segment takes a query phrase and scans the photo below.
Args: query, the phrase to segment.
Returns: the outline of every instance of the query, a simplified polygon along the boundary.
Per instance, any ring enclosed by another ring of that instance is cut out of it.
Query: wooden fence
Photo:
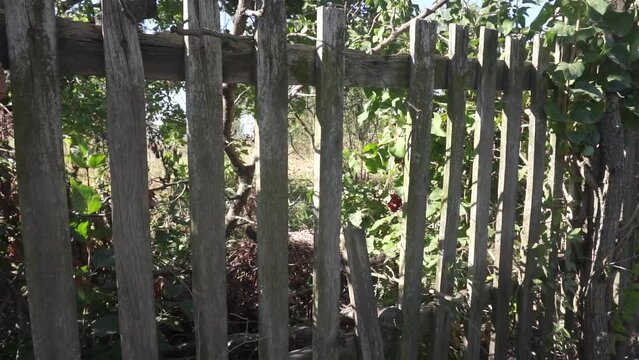
[[[474,130],[468,275],[468,311],[464,321],[467,360],[483,358],[481,341],[489,296],[487,282],[489,231],[494,226],[495,279],[490,358],[506,359],[513,351],[518,359],[545,357],[556,312],[554,281],[546,283],[539,344],[532,344],[532,283],[538,261],[532,249],[540,240],[543,186],[547,165],[552,199],[562,202],[563,158],[558,152],[559,135],[549,131],[543,109],[548,94],[546,70],[550,54],[537,36],[532,43],[531,63],[526,61],[526,41],[516,37],[505,38],[504,61],[499,59],[498,33],[493,30],[481,29],[477,59],[468,59],[469,30],[451,24],[448,56],[436,55],[437,29],[434,22],[419,20],[411,23],[409,55],[374,56],[345,48],[346,21],[344,10],[333,7],[318,8],[317,46],[288,45],[284,0],[264,0],[255,38],[194,34],[219,31],[217,1],[185,0],[185,18],[189,18],[187,37],[174,34],[139,35],[136,24],[117,0],[103,0],[103,27],[54,18],[53,0],[40,2],[6,1],[6,15],[0,26],[0,60],[10,66],[15,116],[17,161],[33,344],[37,359],[80,359],[74,297],[63,160],[59,87],[59,75],[104,75],[107,81],[109,157],[112,181],[113,243],[115,248],[121,342],[123,359],[158,359],[150,245],[144,97],[144,79],[186,80],[194,309],[198,359],[225,359],[227,355],[225,262],[222,109],[222,83],[253,83],[257,89],[258,199],[259,359],[304,358],[288,352],[287,240],[287,92],[289,84],[315,85],[317,95],[315,204],[318,218],[315,235],[313,359],[337,359],[343,346],[339,331],[340,221],[344,87],[407,88],[412,127],[406,173],[405,234],[401,244],[400,304],[403,315],[398,359],[418,359],[424,330],[430,334],[431,359],[448,359],[452,325],[455,320],[452,265],[456,263],[464,148],[470,145],[466,137],[465,103],[468,91],[476,91],[477,122]],[[425,330],[422,285],[431,139],[430,134],[435,89],[446,89],[448,105],[447,153],[439,238],[440,257],[434,289],[438,295],[434,310]],[[360,229],[346,230],[346,250],[353,282],[362,359],[384,359],[372,290],[366,279],[365,241]],[[523,221],[516,216],[524,92],[530,90],[530,103],[527,132],[527,176]],[[499,90],[504,105],[499,138],[498,210],[495,224],[489,219],[495,130],[495,105]],[[519,287],[517,326],[511,330],[510,304],[513,299],[513,259],[519,251],[524,255],[527,270]],[[551,281],[557,273],[556,262],[562,208],[555,205],[550,227],[553,250],[549,261]],[[515,225],[521,225],[521,241],[515,242]],[[554,151],[548,160],[544,149],[548,143]]]

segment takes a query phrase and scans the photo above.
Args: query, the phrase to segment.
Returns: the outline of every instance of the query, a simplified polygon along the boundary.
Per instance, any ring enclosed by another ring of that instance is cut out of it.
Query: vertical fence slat
[[[152,258],[150,247],[148,175],[143,64],[138,40],[137,25],[122,8],[122,2],[115,0],[104,0],[103,5],[103,29],[107,91],[108,132],[112,195],[113,241],[116,263],[119,320],[123,359],[158,359],[155,315],[155,301],[153,293]]]
[[[57,69],[56,28],[53,0],[40,1],[6,1],[8,16],[6,16],[15,130],[16,160],[23,243],[24,248],[31,332],[35,359],[76,359],[80,358],[70,242],[68,210],[63,153],[60,93]]]
[[[342,185],[343,120],[344,102],[344,54],[346,30],[346,15],[343,9],[321,6],[317,12],[318,35],[316,55],[317,78],[316,83],[316,110],[317,118],[315,124],[315,161],[316,167],[314,183],[315,191],[315,203],[317,218],[314,241],[315,245],[314,262],[313,291],[314,304],[313,313],[314,328],[313,337],[313,359],[327,359],[338,358],[339,345],[340,257],[339,240]]]
[[[513,248],[517,199],[519,154],[522,107],[522,88],[524,72],[525,43],[522,39],[509,36],[506,40],[505,54],[507,73],[503,94],[504,110],[501,125],[500,156],[498,194],[498,208],[496,224],[497,233],[495,241],[496,297],[494,312],[495,338],[491,340],[491,351],[497,359],[506,359],[510,333],[509,306],[512,294],[512,280]]]
[[[264,360],[280,360],[288,357],[288,187],[288,144],[287,140],[288,128],[288,120],[287,46],[286,35],[287,31],[285,5],[284,0],[263,0],[256,3],[257,8],[262,10],[262,14],[257,20],[257,66],[256,70],[257,82],[257,132],[256,141],[259,154],[256,162],[258,207],[257,214],[259,305],[259,357]]]
[[[356,319],[357,333],[361,356],[361,360],[384,360],[384,353],[379,321],[377,314],[377,306],[374,293],[367,248],[365,232],[360,228],[346,227],[344,232],[347,266],[353,297],[351,301],[354,305],[356,312]],[[318,359],[324,359],[326,358],[315,357]]]
[[[123,359],[158,359],[155,315],[155,301],[153,292],[152,257],[150,247],[148,175],[143,64],[138,40],[137,25],[122,8],[122,2],[115,0],[104,0],[103,5],[103,29],[107,91],[108,132],[112,195],[113,241],[116,263],[116,276],[118,287],[118,307]]]
[[[480,39],[478,59],[480,67],[477,94],[477,113],[474,138],[474,155],[472,175],[469,248],[468,262],[469,276],[468,290],[470,298],[470,307],[468,315],[466,354],[466,359],[480,359],[482,315],[485,305],[488,234],[491,193],[491,183],[494,137],[497,49],[497,31],[482,27],[480,31]]]
[[[222,117],[222,61],[220,40],[210,36],[206,37],[185,37],[185,55],[186,103],[190,200],[194,311],[196,342],[197,359],[227,359],[226,289],[224,200],[224,145]],[[219,30],[219,12],[216,1],[194,0],[184,1],[185,26],[191,29],[208,29]]]
[[[531,347],[533,318],[532,299],[532,281],[537,269],[538,252],[535,248],[539,240],[541,232],[541,210],[543,194],[543,185],[545,174],[546,119],[544,111],[544,106],[546,99],[546,71],[547,59],[542,37],[537,34],[534,38],[532,53],[532,61],[535,71],[532,82],[531,94],[530,119],[528,129],[528,136],[526,188],[521,239],[522,256],[526,259],[523,281],[518,292],[519,297],[518,308],[517,339],[517,359],[530,359],[532,355]]]
[[[429,176],[429,165],[431,142],[430,134],[433,108],[435,49],[437,37],[437,23],[423,20],[413,20],[410,26],[410,45],[411,63],[409,83],[409,112],[412,123],[407,165],[408,173],[405,179],[407,187],[404,209],[406,220],[406,233],[400,248],[402,248],[400,266],[400,299],[403,316],[401,347],[401,360],[418,359],[421,335],[420,310],[422,295],[423,257],[426,224],[425,217]]]
[[[458,232],[462,183],[464,145],[466,141],[466,131],[465,106],[466,96],[465,84],[467,72],[468,29],[451,23],[450,27],[448,81],[448,97],[447,110],[448,116],[446,146],[447,163],[445,168],[443,189],[444,199],[442,205],[439,237],[440,251],[435,283],[435,289],[442,295],[451,295],[454,279],[453,269],[457,250],[457,236]],[[453,310],[452,305],[440,296],[439,301],[439,308],[435,315],[432,343],[432,358],[436,360],[441,359],[448,359],[449,342],[453,318]]]
[[[542,289],[542,299],[544,310],[540,323],[540,339],[536,353],[540,358],[546,358],[552,346],[554,325],[556,318],[556,284],[559,271],[558,262],[558,252],[563,238],[562,229],[562,221],[564,201],[563,187],[564,183],[564,171],[565,167],[561,145],[564,124],[556,122],[549,122],[548,141],[552,150],[549,167],[548,184],[552,201],[551,206],[551,215],[548,221],[549,236],[548,240],[550,247],[548,258],[548,280]],[[558,107],[565,112],[565,98],[562,90],[556,89],[555,96]],[[559,52],[557,56],[563,56]]]

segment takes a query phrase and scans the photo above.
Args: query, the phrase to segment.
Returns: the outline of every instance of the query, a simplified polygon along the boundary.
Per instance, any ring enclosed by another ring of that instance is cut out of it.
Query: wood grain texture
[[[400,282],[399,287],[401,308],[404,315],[400,351],[400,359],[418,359],[422,326],[419,315],[422,297],[423,257],[425,239],[427,195],[428,191],[431,144],[430,134],[433,109],[433,96],[435,65],[435,49],[437,38],[437,23],[423,20],[414,20],[410,27],[410,39],[411,69],[408,100],[411,123],[411,131],[405,178],[406,201],[403,207],[405,219],[405,234],[400,245]]]
[[[530,359],[533,355],[532,342],[533,320],[533,307],[532,299],[536,296],[532,292],[532,280],[537,274],[537,264],[543,256],[535,246],[539,243],[542,227],[542,207],[544,179],[546,172],[545,146],[546,142],[546,119],[544,108],[547,96],[547,90],[545,85],[547,60],[547,53],[543,46],[543,40],[540,35],[536,35],[533,40],[532,61],[536,71],[530,96],[530,106],[528,130],[528,139],[526,185],[520,247],[521,258],[525,260],[524,277],[518,292],[518,319],[516,335],[516,351],[518,359]]]
[[[257,217],[259,300],[259,357],[263,360],[276,360],[285,359],[288,355],[288,177],[287,169],[288,145],[288,114],[286,31],[286,17],[284,0],[264,0],[256,2],[257,8],[264,10],[257,23],[257,129],[256,143],[259,155],[256,163],[257,183]]]
[[[632,230],[632,227],[637,221],[635,212],[637,208],[637,196],[639,193],[639,188],[637,185],[637,178],[639,167],[639,163],[637,153],[639,131],[626,127],[625,131],[624,198],[622,213],[622,222],[620,234],[620,240],[623,244],[623,248],[619,257],[618,264],[622,269],[633,269],[637,262],[635,258],[636,254],[637,242],[636,229]],[[614,289],[619,295],[618,304],[623,307],[628,301],[627,292],[623,290],[628,288],[631,284],[633,279],[631,271],[621,270],[619,274],[618,289]],[[628,358],[630,350],[629,342],[626,338],[616,343],[616,359],[622,360]],[[624,326],[631,331],[636,329],[636,315],[635,318],[624,322]]]
[[[226,276],[225,256],[226,246],[225,230],[224,165],[224,153],[222,89],[222,65],[220,40],[213,37],[185,37],[186,53],[186,104],[190,201],[194,312],[197,359],[227,359],[227,351]],[[188,21],[187,25],[189,29],[219,29],[219,12],[216,1],[198,0],[186,0],[184,4],[184,13]]]
[[[104,53],[100,27],[91,24],[76,22],[65,19],[57,19],[59,59],[59,70],[66,75],[91,75],[104,76]],[[345,50],[345,85],[349,87],[383,87],[400,89],[409,87],[410,54],[402,54],[386,56],[372,55],[352,50]],[[181,36],[172,33],[144,34],[139,33],[139,37],[146,79],[183,81],[185,77],[184,51],[184,41]],[[254,41],[245,39],[222,39],[223,81],[229,83],[256,83],[256,54]],[[315,85],[315,46],[291,44],[287,46],[288,82],[294,84]],[[447,75],[448,61],[446,57],[435,56],[435,89],[445,89],[447,85]],[[7,57],[5,21],[0,14],[0,60],[4,65],[9,64]],[[476,89],[478,64],[476,60],[468,60],[469,71],[465,86],[469,89]],[[534,72],[532,64],[528,63],[524,66],[523,89],[530,89],[530,81]],[[503,79],[506,72],[506,64],[499,60],[497,67],[497,90],[503,89]]]
[[[478,60],[481,66],[480,71],[477,98],[477,110],[474,133],[474,157],[472,167],[472,177],[469,246],[468,265],[468,290],[470,298],[470,307],[467,320],[465,360],[479,360],[481,353],[482,316],[486,303],[485,288],[486,284],[488,235],[490,206],[491,200],[491,182],[494,140],[496,66],[498,53],[498,31],[481,27]]]
[[[497,274],[494,284],[496,291],[494,312],[494,320],[495,334],[491,341],[491,352],[496,360],[506,359],[509,345],[510,328],[510,320],[508,315],[512,293],[513,246],[515,234],[516,210],[518,191],[518,174],[521,131],[522,101],[522,79],[525,55],[525,40],[511,36],[506,39],[505,57],[508,69],[503,96],[503,115],[500,130],[500,152],[498,194],[498,209],[496,222],[495,255],[495,269]]]
[[[360,350],[361,360],[384,360],[384,349],[377,312],[377,305],[372,280],[365,232],[361,229],[350,226],[344,229],[344,233],[348,276],[349,278],[349,283],[352,288],[352,294],[351,303],[354,305],[356,313],[356,327]],[[314,358],[319,359],[326,359],[316,357],[314,352]]]
[[[148,178],[143,64],[139,44],[136,24],[123,11],[119,0],[104,0],[103,6],[105,70],[106,68],[108,134],[112,197],[112,238],[115,254],[119,320],[122,354],[122,359],[153,360],[158,358],[152,271],[152,258],[150,246]]]
[[[315,168],[314,176],[316,223],[314,242],[313,295],[314,302],[313,313],[314,332],[313,341],[313,359],[337,359],[339,351],[340,279],[340,247],[339,243],[342,185],[343,118],[344,108],[344,52],[346,36],[346,14],[344,10],[334,7],[319,7],[317,14],[318,32],[316,69],[316,117],[314,134]]]
[[[448,85],[446,155],[447,161],[445,166],[442,192],[443,196],[439,232],[439,255],[435,283],[435,289],[439,292],[446,295],[452,295],[454,279],[453,274],[453,268],[456,262],[457,242],[462,185],[464,146],[466,142],[466,103],[465,85],[467,73],[468,29],[459,25],[451,24],[449,30],[449,51],[450,65],[448,73],[449,79]],[[449,343],[453,320],[453,305],[445,301],[441,301],[435,315],[434,329],[431,346],[433,360],[448,360]]]
[[[31,334],[35,358],[44,360],[81,359],[77,324],[76,297],[73,279],[63,147],[59,79],[57,69],[56,25],[54,15],[54,0],[24,0],[7,2],[9,54],[11,61],[15,65],[11,70],[11,85],[14,120],[16,160],[23,243],[24,249]]]

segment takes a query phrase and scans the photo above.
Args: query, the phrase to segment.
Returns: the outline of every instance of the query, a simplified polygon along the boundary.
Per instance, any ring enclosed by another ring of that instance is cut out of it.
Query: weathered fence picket
[[[222,360],[227,358],[227,313],[226,290],[226,277],[218,275],[226,272],[226,258],[224,178],[224,153],[222,89],[222,71],[221,42],[216,37],[185,37],[186,110],[190,196],[190,206],[194,313],[197,359],[218,359]],[[189,29],[208,29],[219,30],[219,12],[216,1],[196,0],[184,1],[185,27]]]
[[[503,101],[503,116],[500,128],[500,151],[498,193],[498,208],[496,224],[495,253],[495,267],[497,275],[494,284],[496,288],[496,296],[494,310],[494,324],[495,330],[494,339],[491,339],[491,352],[497,360],[507,359],[507,355],[510,332],[510,320],[508,315],[512,293],[512,287],[513,246],[515,235],[519,155],[521,132],[523,70],[525,55],[525,40],[508,35],[506,39],[505,57],[508,70],[504,86]]]
[[[255,5],[263,10],[257,22],[256,42],[257,46],[257,105],[257,122],[256,141],[258,156],[256,163],[257,217],[259,221],[257,228],[258,248],[259,316],[259,352],[261,360],[280,360],[288,357],[288,199],[288,95],[286,37],[287,31],[285,5],[284,0],[261,0]]]
[[[401,308],[404,314],[400,350],[400,359],[405,360],[414,360],[418,358],[421,336],[420,309],[422,297],[422,289],[424,240],[426,223],[425,218],[429,178],[429,169],[431,141],[430,136],[433,107],[434,67],[434,54],[437,36],[436,23],[423,20],[413,20],[410,29],[411,72],[408,98],[411,130],[405,179],[406,202],[404,206],[405,220],[405,235],[400,246],[401,250],[399,295]]]
[[[435,314],[435,318],[431,348],[433,360],[448,359],[449,342],[453,320],[454,309],[452,304],[446,300],[443,296],[452,294],[454,279],[453,268],[456,262],[457,243],[462,187],[464,145],[466,141],[466,94],[465,83],[467,75],[468,29],[459,25],[451,24],[449,28],[449,55],[450,61],[448,71],[449,81],[448,85],[446,153],[447,159],[444,172],[444,177],[442,190],[443,196],[441,211],[440,228],[438,239],[440,251],[435,282],[435,289],[438,293],[439,306]]]
[[[532,355],[533,306],[532,281],[537,274],[537,264],[540,255],[537,246],[541,234],[543,189],[545,172],[546,118],[544,111],[544,106],[547,96],[547,79],[546,74],[547,54],[543,46],[543,39],[538,35],[533,39],[532,62],[536,70],[530,95],[530,110],[529,114],[526,185],[523,218],[523,224],[520,239],[521,256],[525,261],[525,267],[524,276],[518,291],[518,319],[516,335],[517,359],[530,359]]]
[[[123,359],[153,360],[158,358],[152,271],[152,256],[150,246],[150,226],[145,106],[143,63],[138,40],[137,23],[126,14],[119,0],[104,0],[103,5],[103,24],[106,83],[107,87],[108,138],[112,196],[112,238],[115,255],[120,333]]]
[[[76,317],[76,297],[73,279],[64,160],[59,80],[56,69],[57,63],[56,29],[53,0],[37,1],[10,1],[5,4],[11,16],[7,16],[10,61],[12,65],[11,74],[12,98],[14,115],[16,163],[19,186],[19,195],[30,321],[34,355],[38,359],[80,359],[80,350]]]
[[[494,129],[495,111],[497,46],[498,35],[497,31],[482,27],[480,31],[478,60],[481,67],[479,71],[479,82],[477,92],[477,115],[475,120],[474,139],[474,155],[472,171],[471,203],[468,266],[469,270],[468,289],[470,301],[466,334],[466,345],[465,360],[479,360],[481,353],[482,314],[486,304],[487,295],[486,286],[487,260],[489,217],[491,196],[491,182],[494,140]]]
[[[553,339],[552,334],[556,318],[556,279],[559,272],[558,266],[558,253],[563,236],[561,231],[563,198],[564,159],[561,149],[561,143],[563,136],[563,124],[555,123],[548,126],[548,142],[552,151],[549,164],[548,186],[550,190],[551,206],[551,214],[547,222],[549,244],[547,281],[542,289],[542,299],[544,310],[540,323],[541,337],[536,349],[536,353],[545,358],[549,352]],[[560,91],[555,90],[555,101],[559,109],[565,112],[565,108],[562,104],[565,99]]]
[[[356,326],[361,360],[384,360],[384,353],[377,308],[372,279],[370,275],[370,264],[365,232],[361,229],[348,226],[344,229],[344,243],[349,281],[350,292],[352,296],[351,302],[354,306],[356,313]]]
[[[314,133],[315,166],[314,173],[314,204],[317,218],[314,241],[314,256],[313,289],[314,304],[313,313],[314,330],[313,335],[313,359],[338,359],[339,342],[340,280],[340,222],[342,187],[343,127],[344,99],[344,52],[346,36],[346,15],[344,10],[333,7],[319,7],[317,13],[318,38],[317,42],[316,75],[316,117]]]

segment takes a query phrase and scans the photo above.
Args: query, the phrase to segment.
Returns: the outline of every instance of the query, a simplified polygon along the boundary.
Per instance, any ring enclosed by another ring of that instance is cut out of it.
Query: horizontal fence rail
[[[57,18],[59,67],[61,73],[67,75],[89,75],[104,76],[104,52],[102,42],[102,28],[95,25]],[[409,88],[410,56],[406,54],[385,56],[373,55],[348,49],[344,51],[345,63],[345,87]],[[170,33],[139,34],[140,47],[144,64],[145,78],[152,80],[168,80],[181,81],[185,79],[184,37]],[[257,77],[255,65],[256,55],[254,40],[244,37],[234,37],[230,36],[222,38],[223,81],[227,83],[248,83],[255,84]],[[287,48],[288,82],[292,85],[316,85],[315,46],[290,44]],[[435,71],[434,89],[445,89],[448,85],[447,71],[449,58],[435,54]],[[466,80],[466,89],[476,89],[478,83],[479,63],[472,58],[467,66],[469,70]],[[0,16],[0,62],[8,65],[7,56],[6,21]],[[531,63],[526,63],[523,70],[523,90],[530,89],[532,76],[534,69]],[[496,86],[500,90],[504,88],[506,66],[504,61],[498,61]]]

